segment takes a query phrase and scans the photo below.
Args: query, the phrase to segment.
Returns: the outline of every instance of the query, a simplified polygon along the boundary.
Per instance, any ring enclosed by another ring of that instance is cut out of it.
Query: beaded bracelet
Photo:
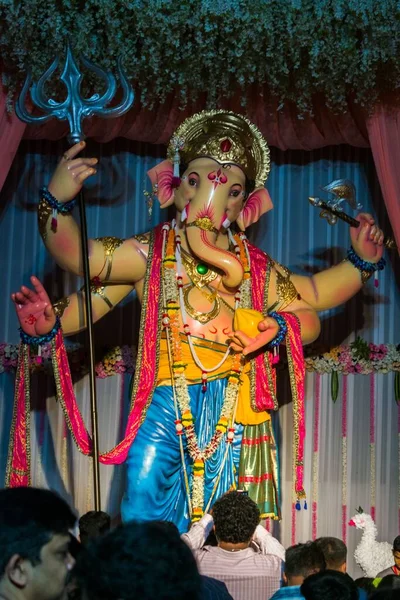
[[[386,264],[385,258],[381,258],[377,263],[372,263],[364,260],[357,254],[352,246],[351,246],[347,254],[347,260],[355,267],[360,271],[361,275],[361,279],[363,284],[370,278],[372,274],[379,270],[383,270]],[[375,284],[377,287],[377,278]]]
[[[268,314],[268,316],[274,318],[277,322],[279,326],[279,330],[277,334],[266,346],[267,349],[273,349],[281,344],[285,338],[287,334],[287,325],[285,320],[283,316],[276,312],[272,312]]]
[[[21,339],[23,343],[32,346],[40,346],[51,341],[56,335],[61,326],[60,318],[56,315],[56,322],[54,326],[50,332],[44,335],[40,336],[31,336],[23,331],[21,327],[19,328],[20,334]]]
[[[57,200],[48,190],[47,186],[43,186],[40,190],[40,196],[52,209],[52,213],[51,228],[55,233],[57,230],[57,214],[59,213],[65,215],[70,213],[74,207],[76,202],[76,199],[63,203],[57,201]]]

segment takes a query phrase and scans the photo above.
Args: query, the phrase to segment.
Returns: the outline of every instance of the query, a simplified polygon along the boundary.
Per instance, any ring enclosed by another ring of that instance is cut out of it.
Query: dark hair
[[[3,574],[8,562],[13,555],[17,554],[23,558],[30,560],[32,564],[39,564],[41,548],[48,543],[54,534],[68,534],[68,530],[74,526],[76,518],[69,506],[60,496],[49,490],[20,487],[0,490],[0,578]]]
[[[374,580],[374,578],[368,577],[360,577],[362,578],[357,578],[355,581],[356,586],[359,588],[363,589],[368,593],[369,593],[376,590],[373,584]]]
[[[390,589],[392,590],[385,589],[381,589],[383,590],[378,590],[370,595],[368,597],[369,600],[400,600],[400,590],[396,589]]]
[[[396,552],[400,552],[400,535],[396,537],[393,542],[393,551]]]
[[[396,575],[392,574],[391,574],[384,576],[379,583],[377,587],[378,590],[385,589],[400,589],[400,577]]]
[[[237,491],[233,491],[224,495],[215,502],[212,511],[215,529],[216,538],[220,541],[236,544],[250,541],[260,520],[260,513],[256,503],[245,494]]]
[[[358,589],[355,583],[349,575],[337,571],[329,570],[325,570],[307,577],[301,586],[300,590],[306,600],[358,600]]]
[[[327,569],[337,570],[346,562],[347,556],[347,548],[344,542],[338,538],[334,537],[321,537],[316,540],[316,543],[323,553],[325,560]]]
[[[285,573],[288,578],[301,576],[305,578],[317,571],[324,570],[326,566],[324,556],[322,551],[315,542],[308,542],[306,543],[300,543],[290,547],[286,550],[285,557],[285,565],[284,569]]]
[[[106,535],[91,540],[81,553],[72,574],[81,590],[85,592],[88,600],[116,600],[121,598],[128,600],[139,598],[143,600],[151,600],[155,598],[159,600],[185,600],[189,598],[196,600],[200,599],[201,580],[194,557],[190,549],[181,539],[178,532],[171,527],[158,522],[140,523],[133,521],[125,525],[121,525]]]
[[[110,517],[106,512],[93,510],[86,513],[79,518],[79,528],[80,540],[82,544],[86,544],[90,539],[102,535],[110,530],[110,525],[111,521]]]
[[[70,538],[69,547],[69,552],[71,556],[75,559],[76,559],[82,548],[81,544],[75,536],[71,533],[69,533]]]

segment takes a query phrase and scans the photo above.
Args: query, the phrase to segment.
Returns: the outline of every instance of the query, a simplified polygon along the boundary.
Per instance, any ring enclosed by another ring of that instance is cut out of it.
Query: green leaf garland
[[[265,103],[269,97],[276,97],[279,103],[290,101],[296,104],[300,112],[311,111],[316,96],[335,109],[346,109],[350,95],[360,105],[372,107],[380,96],[398,90],[400,83],[400,4],[394,0],[192,0],[180,2],[172,0],[85,0],[59,0],[52,2],[45,0],[0,0],[0,46],[2,81],[9,91],[10,99],[20,87],[27,69],[31,68],[35,80],[47,68],[57,53],[62,53],[67,35],[77,51],[106,69],[116,70],[117,57],[121,55],[126,72],[136,88],[143,105],[150,105],[166,99],[169,94],[179,94],[182,106],[197,98],[206,98],[207,106],[215,106],[223,99],[238,93],[245,103],[247,94],[258,93],[260,102]],[[93,89],[94,80],[88,77],[83,86],[86,91]],[[57,85],[49,85],[49,91],[57,94]]]

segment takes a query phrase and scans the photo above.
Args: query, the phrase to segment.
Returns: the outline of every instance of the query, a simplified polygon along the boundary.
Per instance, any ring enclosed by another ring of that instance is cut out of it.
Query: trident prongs
[[[117,89],[116,79],[113,74],[102,69],[86,58],[81,56],[81,63],[89,70],[93,72],[106,83],[106,91],[101,95],[95,94],[88,98],[84,98],[81,94],[81,86],[83,75],[79,68],[72,51],[69,42],[66,47],[66,59],[60,79],[64,84],[67,91],[66,97],[62,102],[58,102],[51,98],[46,98],[44,90],[45,85],[57,68],[59,63],[59,58],[57,57],[39,79],[37,83],[33,83],[30,92],[33,105],[40,109],[47,114],[35,116],[29,113],[25,106],[27,94],[32,80],[31,73],[28,74],[16,104],[16,112],[19,119],[30,124],[37,124],[42,123],[53,117],[59,120],[68,120],[70,132],[68,138],[70,143],[76,143],[86,138],[82,129],[82,123],[85,118],[96,116],[107,118],[117,117],[128,111],[134,101],[134,93],[124,73],[120,59],[118,59],[118,70],[119,78],[122,89],[122,99],[118,105],[110,107],[108,106],[114,97]]]

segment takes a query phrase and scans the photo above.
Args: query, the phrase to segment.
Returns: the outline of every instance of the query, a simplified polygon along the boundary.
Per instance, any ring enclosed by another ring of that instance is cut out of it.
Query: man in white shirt
[[[234,600],[267,600],[281,585],[282,562],[284,558],[284,548],[260,524],[260,514],[257,506],[245,493],[235,491],[222,496],[213,506],[212,515],[207,514],[186,533],[182,537],[192,550],[196,558],[201,573],[224,582]],[[213,528],[219,546],[205,545],[206,539]]]

